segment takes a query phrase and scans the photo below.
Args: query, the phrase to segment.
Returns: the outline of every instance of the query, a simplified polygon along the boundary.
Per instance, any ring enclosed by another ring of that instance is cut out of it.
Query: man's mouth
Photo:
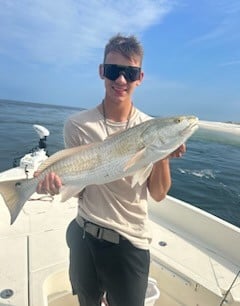
[[[112,88],[116,93],[121,94],[125,93],[127,90],[125,87],[122,87],[112,86]]]

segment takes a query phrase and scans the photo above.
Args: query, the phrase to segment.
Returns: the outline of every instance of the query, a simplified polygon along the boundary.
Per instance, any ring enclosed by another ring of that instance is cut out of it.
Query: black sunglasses
[[[121,75],[123,75],[125,78],[127,82],[133,82],[140,79],[141,72],[141,68],[140,67],[128,66],[119,65],[111,64],[104,64],[103,66],[104,70],[103,75],[110,80],[114,81]]]

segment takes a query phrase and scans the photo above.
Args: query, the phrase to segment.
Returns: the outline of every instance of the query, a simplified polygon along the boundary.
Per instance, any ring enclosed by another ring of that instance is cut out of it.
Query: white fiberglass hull
[[[225,305],[240,306],[240,276],[236,277],[240,269],[240,229],[184,202],[168,196],[163,202],[155,203],[149,199],[150,224],[153,234],[153,240],[151,246],[151,269],[150,276],[157,280],[157,286],[160,290],[160,297],[155,304],[160,306],[195,305],[204,306]],[[1,263],[0,284],[0,305],[33,306],[59,306],[64,305],[73,306],[78,305],[76,298],[72,296],[68,278],[68,250],[65,239],[66,228],[77,212],[77,201],[74,197],[65,203],[60,203],[60,196],[51,197],[34,194],[31,199],[27,202],[15,223],[10,227],[10,215],[0,195],[0,240],[1,246],[0,259]],[[4,294],[5,289],[13,290],[13,295],[5,299]],[[224,296],[228,292],[226,299],[227,303],[223,304]]]

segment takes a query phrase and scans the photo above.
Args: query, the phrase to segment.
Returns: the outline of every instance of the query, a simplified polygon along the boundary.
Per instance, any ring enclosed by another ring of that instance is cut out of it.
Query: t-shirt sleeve
[[[81,145],[83,142],[83,140],[81,138],[80,132],[77,125],[73,123],[75,121],[70,118],[68,118],[64,125],[63,133],[64,143],[66,148],[69,148]]]

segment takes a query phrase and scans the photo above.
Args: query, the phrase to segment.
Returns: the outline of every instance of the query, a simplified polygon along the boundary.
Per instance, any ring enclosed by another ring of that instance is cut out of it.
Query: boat
[[[34,171],[36,171],[40,164],[48,158],[47,143],[47,138],[50,134],[49,130],[44,127],[40,125],[34,124],[33,127],[37,133],[39,137],[39,142],[37,146],[33,148],[26,154],[23,156],[13,158],[13,167],[0,173],[0,181],[8,180],[13,179],[19,179],[33,176]]]
[[[240,306],[240,228],[174,197],[168,196],[162,202],[157,203],[149,197],[149,222],[153,235],[153,239],[150,246],[151,260],[149,283],[145,301],[145,305],[166,306]],[[0,306],[78,306],[77,297],[72,295],[68,274],[68,250],[65,237],[66,229],[71,220],[75,218],[77,211],[77,198],[72,198],[62,204],[59,196],[40,195],[35,193],[27,202],[13,225],[10,225],[10,215],[0,195],[0,243],[1,247],[0,256],[1,267],[0,280]],[[40,137],[38,148],[22,157],[18,166],[0,173],[0,181],[17,177],[31,177],[40,163],[47,158],[46,139],[48,132],[40,126],[34,126]]]

